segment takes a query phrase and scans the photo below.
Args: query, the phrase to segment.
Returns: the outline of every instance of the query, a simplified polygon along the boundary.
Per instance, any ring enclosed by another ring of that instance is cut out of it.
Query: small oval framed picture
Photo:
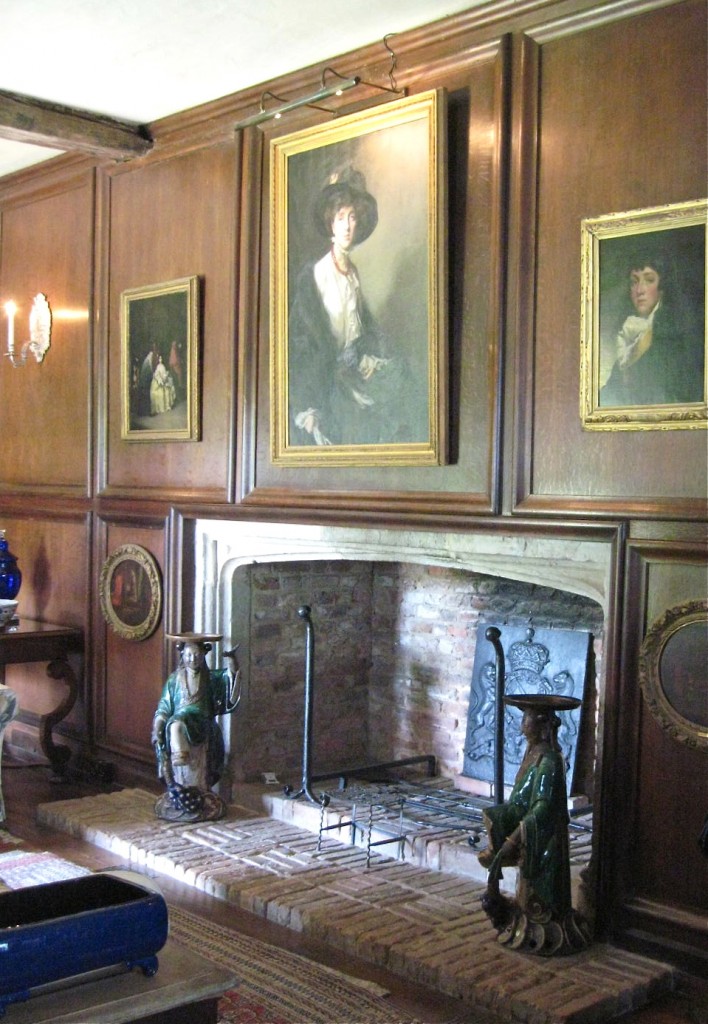
[[[160,570],[157,561],[151,553],[138,545],[127,544],[120,547],[107,557],[101,569],[99,588],[101,608],[104,619],[118,635],[127,640],[140,641],[149,637],[155,630],[160,620],[162,605],[162,583]]]
[[[660,725],[678,741],[694,748],[708,750],[708,704],[706,700],[705,671],[708,660],[708,600],[702,599],[684,603],[666,611],[648,630],[640,650],[639,669],[639,681],[647,704]]]

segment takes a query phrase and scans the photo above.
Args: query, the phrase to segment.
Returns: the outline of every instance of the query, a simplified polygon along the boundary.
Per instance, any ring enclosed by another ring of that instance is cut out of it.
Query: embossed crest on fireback
[[[536,630],[531,627],[501,627],[506,662],[504,692],[518,694],[549,694],[582,699],[587,669],[590,634],[580,630]],[[477,779],[492,781],[494,764],[495,682],[496,674],[494,651],[484,636],[489,624],[483,624],[478,630],[465,745],[463,775]],[[504,781],[507,786],[513,783],[523,755],[524,741],[520,730],[521,712],[515,707],[506,707],[504,737]],[[564,715],[558,738],[565,759],[568,778],[572,778],[579,732],[580,710]]]

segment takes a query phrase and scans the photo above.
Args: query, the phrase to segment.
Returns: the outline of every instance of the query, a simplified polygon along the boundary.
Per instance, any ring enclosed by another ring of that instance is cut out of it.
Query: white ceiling
[[[409,30],[480,4],[484,0],[3,0],[0,21],[0,89],[142,125],[247,88],[383,39],[385,35]],[[0,138],[0,176],[55,156],[58,151]]]

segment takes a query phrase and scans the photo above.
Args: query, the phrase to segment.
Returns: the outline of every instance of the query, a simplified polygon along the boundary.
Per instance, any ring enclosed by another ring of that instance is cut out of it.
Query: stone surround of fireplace
[[[433,754],[442,778],[453,779],[461,772],[476,630],[479,622],[529,624],[546,627],[587,629],[594,637],[593,677],[575,791],[592,800],[597,702],[602,685],[602,645],[608,611],[613,549],[606,535],[525,532],[409,530],[254,522],[197,520],[194,533],[196,630],[224,634],[224,648],[240,642],[245,697],[226,738],[229,756],[222,792],[228,799],[228,786],[245,781],[260,781],[266,771],[296,780],[302,748],[305,638],[297,607],[312,604],[316,638],[314,771]]]

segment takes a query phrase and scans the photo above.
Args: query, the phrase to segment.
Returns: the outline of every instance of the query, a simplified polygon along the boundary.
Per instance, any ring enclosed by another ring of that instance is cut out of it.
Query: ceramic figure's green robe
[[[562,920],[571,908],[570,874],[568,848],[568,815],[564,765],[562,753],[548,748],[529,761],[524,758],[508,801],[503,804],[486,809],[484,816],[493,850],[500,850],[506,838],[519,828],[521,838],[519,869],[521,875],[520,902],[526,909],[532,909],[535,916],[550,913],[553,919]]]
[[[225,756],[223,736],[215,720],[216,716],[231,713],[239,702],[231,700],[233,677],[227,669],[211,670],[202,665],[198,674],[198,686],[189,692],[187,669],[181,667],[171,674],[165,684],[155,714],[165,719],[165,743],[167,756],[171,757],[169,738],[171,723],[177,720],[184,724],[190,744],[195,747],[207,742],[207,786],[211,786],[219,779]]]

